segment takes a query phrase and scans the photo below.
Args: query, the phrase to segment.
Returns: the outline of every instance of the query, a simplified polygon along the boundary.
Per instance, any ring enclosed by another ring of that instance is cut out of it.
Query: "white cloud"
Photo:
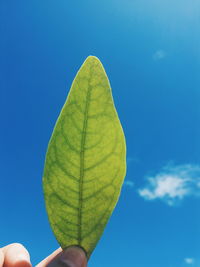
[[[156,51],[153,55],[154,56],[152,56],[155,61],[161,60],[165,58],[167,54],[166,53],[164,50],[160,49]]]
[[[131,180],[126,180],[124,183],[125,186],[133,188],[132,187],[134,186],[134,182],[130,181]]]
[[[194,259],[192,258],[186,258],[184,259],[185,263],[189,264],[193,264],[194,263]]]
[[[175,165],[168,164],[168,165],[162,168],[160,172],[155,175],[150,177],[146,177],[147,181],[147,185],[143,188],[138,191],[140,196],[147,200],[153,200],[158,199],[162,200],[169,205],[173,205],[178,203],[186,197],[191,196],[200,197],[200,166],[196,165],[189,164],[179,165],[175,166]]]

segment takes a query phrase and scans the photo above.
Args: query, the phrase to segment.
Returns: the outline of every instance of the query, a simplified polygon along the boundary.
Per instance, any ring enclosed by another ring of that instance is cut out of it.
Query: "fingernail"
[[[59,259],[61,266],[70,267],[85,267],[87,266],[87,262],[85,253],[81,248],[77,247],[73,246],[75,247],[70,247],[65,250],[61,255]]]

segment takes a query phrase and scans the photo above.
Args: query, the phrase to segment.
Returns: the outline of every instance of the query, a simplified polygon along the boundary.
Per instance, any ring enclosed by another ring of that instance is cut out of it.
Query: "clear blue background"
[[[115,103],[126,135],[128,164],[127,181],[134,181],[134,186],[124,186],[118,205],[89,263],[89,267],[127,267],[180,267],[188,265],[183,260],[188,257],[195,258],[195,263],[190,266],[200,266],[200,230],[199,197],[188,198],[178,206],[172,207],[159,200],[145,201],[138,193],[138,189],[146,185],[145,176],[150,172],[157,172],[168,162],[172,161],[178,164],[200,164],[200,110],[199,106],[200,96],[200,0],[174,0],[72,0],[0,0],[0,176],[0,247],[12,242],[21,242],[29,249],[34,265],[58,247],[47,220],[42,191],[42,174],[46,149],[53,127],[68,93],[72,81],[79,67],[88,55],[94,55],[100,58],[107,72],[112,86]]]

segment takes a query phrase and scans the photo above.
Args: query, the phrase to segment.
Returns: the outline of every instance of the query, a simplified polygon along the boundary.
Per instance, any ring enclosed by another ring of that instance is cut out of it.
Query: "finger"
[[[81,248],[77,247],[73,246],[75,247],[70,247],[63,251],[55,251],[55,253],[53,257],[50,257],[53,255],[51,255],[44,260],[35,267],[39,267],[82,267],[86,267],[87,265],[87,261],[85,253]]]
[[[1,249],[0,250],[0,267],[2,267],[4,262],[4,255]]]
[[[2,248],[2,252],[4,253],[4,262],[3,267],[31,267],[30,258],[29,254],[25,247],[21,244],[17,243],[12,243],[14,244],[11,244]]]

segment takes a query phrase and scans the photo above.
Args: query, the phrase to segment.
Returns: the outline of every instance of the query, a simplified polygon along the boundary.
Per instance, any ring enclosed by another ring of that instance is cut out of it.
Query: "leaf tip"
[[[93,63],[97,62],[95,63],[101,63],[101,62],[98,57],[91,55],[90,55],[86,58],[85,62],[89,62]]]

